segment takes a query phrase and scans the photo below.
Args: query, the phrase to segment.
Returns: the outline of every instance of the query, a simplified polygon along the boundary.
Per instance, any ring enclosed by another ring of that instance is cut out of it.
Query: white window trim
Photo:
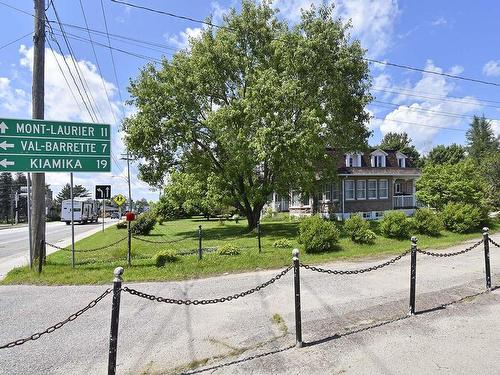
[[[378,199],[378,181],[375,179],[369,179],[367,183],[367,194],[366,196],[368,200],[374,200]],[[369,189],[368,186],[368,182],[375,182],[375,197],[369,197],[368,194]]]
[[[379,199],[388,199],[389,197],[389,184],[387,179],[380,179],[378,185],[378,195]],[[381,196],[380,191],[380,183],[381,181],[385,181],[386,183],[386,196]]]
[[[345,189],[345,200],[348,201],[354,201],[356,196],[356,187],[355,180],[345,180],[345,185],[344,183]],[[353,186],[352,192],[353,190],[353,196],[352,198],[348,198],[347,193],[348,189],[347,188],[347,184],[348,182],[352,182]]]
[[[406,158],[404,157],[397,157],[397,161],[399,169],[400,168],[406,168]],[[400,162],[401,160],[401,164],[400,166]]]
[[[359,200],[366,200],[367,194],[367,185],[366,180],[356,180],[356,199]],[[358,197],[358,183],[364,183],[364,189],[361,190],[364,190],[364,197]]]

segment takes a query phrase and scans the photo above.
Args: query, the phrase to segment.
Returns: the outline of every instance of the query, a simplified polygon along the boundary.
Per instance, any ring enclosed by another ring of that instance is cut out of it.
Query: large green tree
[[[63,200],[70,199],[71,199],[70,192],[71,187],[70,184],[65,184],[59,193],[56,197],[55,201],[60,204]],[[74,185],[73,188],[73,197],[88,197],[92,194],[82,185]]]
[[[455,143],[447,146],[441,145],[435,146],[424,159],[424,163],[437,164],[442,164],[446,163],[455,164],[465,159],[466,155],[466,148]]]
[[[484,114],[481,118],[475,115],[466,134],[469,155],[477,162],[480,163],[482,158],[493,152],[497,152],[500,146],[499,139],[494,134],[491,122],[484,117]]]
[[[412,139],[408,135],[406,132],[389,132],[384,135],[381,141],[380,145],[376,147],[384,149],[389,149],[399,151],[406,155],[411,161],[414,166],[420,166],[420,154],[412,143]]]
[[[490,204],[488,196],[488,189],[475,164],[469,159],[453,164],[427,164],[424,168],[421,178],[417,182],[417,190],[416,194],[418,199],[425,204],[433,208],[440,210],[448,203],[467,203],[484,208],[488,208]]]
[[[144,161],[140,167],[141,179],[156,185],[172,170],[179,167],[201,180],[211,177],[220,190],[227,195],[238,210],[246,215],[250,229],[255,227],[268,196],[273,191],[285,193],[291,188],[306,190],[311,188],[319,172],[324,176],[335,171],[336,161],[324,151],[333,147],[340,155],[344,150],[364,149],[369,132],[365,126],[370,116],[364,109],[371,99],[369,92],[369,69],[363,58],[365,52],[357,41],[351,41],[348,24],[344,24],[333,15],[333,8],[325,6],[303,12],[301,22],[292,28],[280,19],[267,1],[255,3],[249,0],[242,0],[241,11],[231,10],[219,28],[206,28],[199,39],[191,39],[189,49],[176,53],[171,60],[164,60],[160,66],[147,65],[130,85],[131,102],[138,112],[125,121],[126,143],[134,156]]]
[[[2,172],[0,175],[0,221],[9,221],[9,218],[12,218],[13,191],[14,187],[13,181],[12,174],[8,172]]]

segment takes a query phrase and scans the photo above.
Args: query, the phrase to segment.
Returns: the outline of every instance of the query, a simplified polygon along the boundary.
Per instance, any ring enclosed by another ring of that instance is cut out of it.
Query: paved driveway
[[[405,319],[408,305],[409,257],[381,270],[360,275],[333,276],[301,270],[303,329],[304,340],[311,345],[301,349],[290,348],[294,343],[293,275],[291,271],[279,281],[259,292],[238,300],[215,305],[199,306],[168,305],[149,301],[127,294],[122,294],[118,356],[118,374],[163,373],[261,373],[306,374],[310,373],[351,374],[414,374],[435,373],[446,374],[499,374],[500,288],[489,293],[476,295],[484,290],[484,258],[481,247],[469,253],[451,258],[437,258],[418,255],[417,284],[417,310],[427,312]],[[0,374],[38,373],[43,374],[106,374],[111,300],[109,296],[94,308],[60,330],[19,347],[0,351]],[[57,287],[3,286],[0,290],[0,343],[28,335],[66,317],[102,292],[108,286],[61,286]],[[179,282],[123,284],[148,293],[175,298],[212,298],[246,290],[271,278],[278,271],[263,271]],[[336,262],[324,266],[351,269],[377,264],[385,258],[353,262]],[[500,285],[500,249],[492,248],[493,285]],[[447,250],[459,250],[471,244],[470,242]],[[445,303],[453,303],[444,309],[435,309]],[[468,296],[460,302],[452,302]]]

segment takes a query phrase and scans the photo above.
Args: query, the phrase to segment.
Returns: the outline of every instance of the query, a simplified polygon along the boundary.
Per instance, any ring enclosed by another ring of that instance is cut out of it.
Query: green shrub
[[[370,230],[370,225],[367,221],[363,219],[358,215],[354,215],[347,219],[344,224],[344,233],[351,238],[352,241],[359,243],[371,243],[375,240],[376,236],[374,232]]]
[[[126,221],[119,221],[116,225],[117,229],[126,229],[128,226]]]
[[[144,213],[138,216],[131,226],[131,233],[138,235],[148,235],[154,227],[156,223],[156,218],[152,213],[148,212],[149,213]]]
[[[407,218],[404,212],[400,211],[390,211],[385,213],[383,218],[380,224],[380,230],[382,234],[386,237],[392,238],[405,239],[410,237],[412,229],[412,221]]]
[[[474,230],[479,227],[484,219],[484,215],[480,207],[474,206],[472,204],[454,203],[447,203],[443,208],[441,215],[445,227],[452,232],[463,233]]]
[[[427,208],[422,208],[417,210],[413,216],[413,225],[416,232],[420,234],[424,234],[432,236],[438,236],[444,228],[442,218],[435,212]]]
[[[290,248],[292,247],[292,243],[290,240],[283,238],[284,239],[280,239],[276,240],[273,244],[273,247],[278,248]]]
[[[156,267],[161,267],[165,266],[166,263],[172,263],[177,261],[178,260],[178,256],[174,250],[163,250],[155,255],[155,263]]]
[[[227,255],[232,256],[241,254],[239,248],[235,245],[231,243],[227,243],[219,247],[217,252],[218,252],[219,255]]]
[[[318,215],[313,216],[302,219],[299,225],[299,233],[298,242],[304,245],[304,249],[306,253],[324,252],[334,250],[335,246],[339,239],[339,232],[336,226],[332,222],[325,220]]]

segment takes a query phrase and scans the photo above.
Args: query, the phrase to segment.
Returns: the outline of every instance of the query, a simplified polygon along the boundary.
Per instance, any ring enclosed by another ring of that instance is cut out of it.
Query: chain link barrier
[[[143,238],[133,235],[132,234],[132,238],[133,238],[140,241],[153,244],[171,244],[179,242],[186,240],[187,239],[182,239],[163,241],[155,241]]]
[[[373,266],[367,268],[352,270],[336,270],[326,269],[305,264],[301,263],[300,266],[306,269],[317,272],[330,274],[337,275],[347,275],[360,274],[377,270],[392,264],[409,254],[412,250],[408,250],[393,258],[386,262]]]
[[[500,248],[500,244],[496,243],[495,241],[490,238],[488,238],[490,243],[491,243],[495,246]]]
[[[82,309],[72,314],[66,319],[51,326],[44,330],[44,331],[33,334],[31,336],[21,339],[16,340],[0,346],[0,349],[11,348],[22,345],[29,341],[33,341],[38,340],[41,336],[45,334],[49,334],[59,329],[69,322],[76,319],[88,310],[94,307],[105,297],[113,291],[109,288],[97,298],[93,300],[86,306]]]
[[[457,252],[447,253],[440,253],[430,252],[418,249],[417,248],[417,252],[430,256],[439,257],[450,257],[460,255],[468,252],[476,248],[483,242],[482,238],[481,240],[476,243],[473,245],[463,250]]]
[[[281,278],[293,268],[293,266],[289,266],[282,271],[278,274],[266,282],[256,287],[243,292],[239,293],[229,296],[211,299],[195,300],[186,300],[166,298],[160,297],[153,295],[144,293],[127,287],[123,287],[122,290],[123,291],[136,296],[152,301],[160,302],[169,304],[188,305],[204,305],[220,303],[226,302],[247,296],[263,289],[268,286],[272,284]]]
[[[73,251],[83,253],[88,252],[92,252],[102,250],[113,246],[117,244],[122,242],[128,238],[128,236],[126,236],[114,242],[97,248],[85,249],[76,249]],[[46,245],[55,248],[59,250],[67,251],[71,252],[72,251],[70,248],[57,246],[57,245],[46,242]]]

